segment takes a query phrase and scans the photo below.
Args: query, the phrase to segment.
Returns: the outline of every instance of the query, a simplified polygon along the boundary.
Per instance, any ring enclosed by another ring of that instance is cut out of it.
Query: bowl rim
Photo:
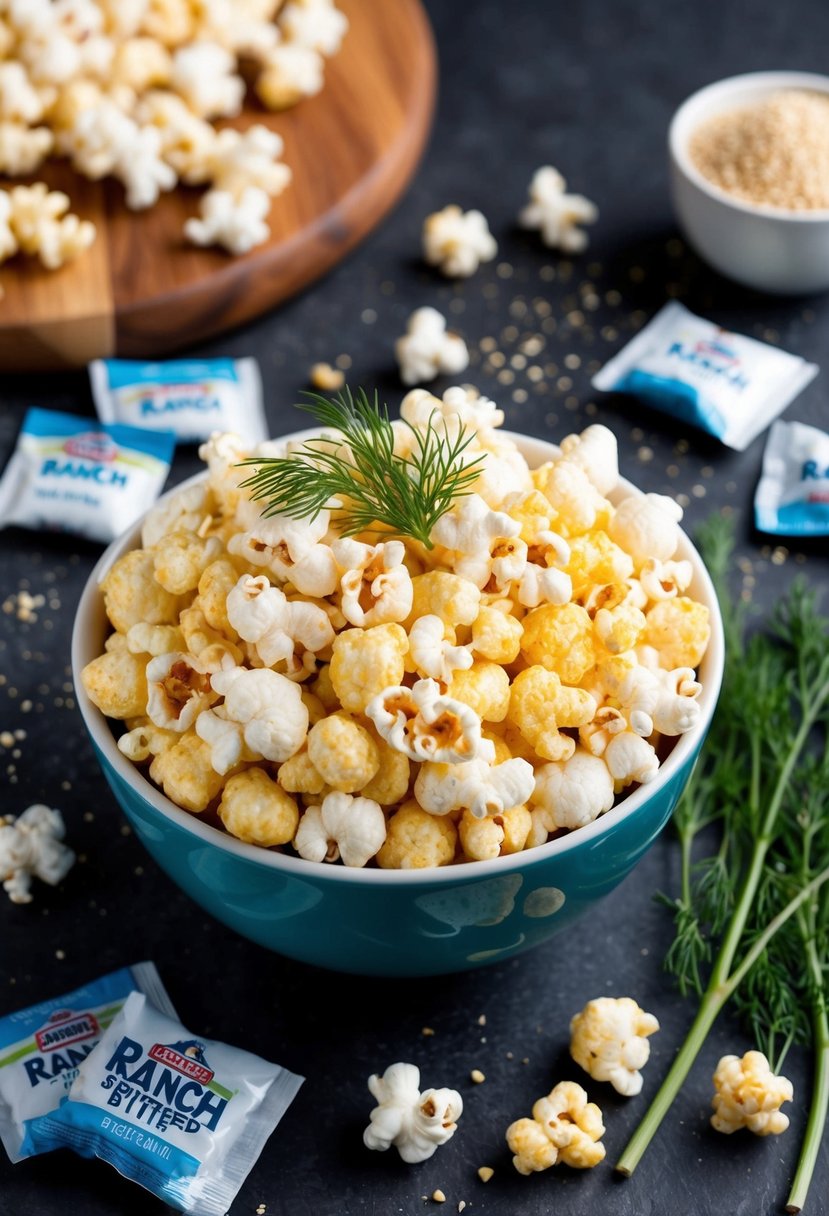
[[[488,860],[406,870],[326,865],[239,840],[171,802],[140,769],[119,751],[105,715],[90,701],[79,675],[83,667],[94,655],[87,657],[90,617],[101,609],[99,585],[106,572],[122,554],[137,546],[146,512],[104,551],[86,581],[76,611],[71,640],[71,663],[77,703],[89,735],[105,763],[141,798],[166,819],[204,842],[236,856],[302,880],[378,884],[453,884],[497,877],[538,862],[565,855],[573,849],[591,843],[634,814],[663,789],[694,756],[713,718],[722,681],[724,660],[723,627],[716,592],[699,553],[684,530],[680,529],[682,556],[691,561],[694,571],[693,581],[705,592],[702,600],[710,610],[711,637],[701,665],[706,670],[700,701],[703,711],[694,729],[679,736],[652,783],[641,785],[617,805],[586,826],[536,848]],[[499,433],[516,442],[532,466],[561,453],[559,447],[551,441],[504,430]],[[204,470],[170,488],[157,503],[208,477]],[[645,494],[622,477],[610,498]],[[300,442],[319,434],[316,427],[278,437],[282,441]]]
[[[829,208],[796,211],[760,203],[751,203],[738,199],[709,180],[696,168],[688,152],[688,140],[694,125],[694,112],[714,97],[731,95],[738,105],[740,94],[765,90],[771,93],[782,90],[796,88],[829,94],[829,75],[811,72],[783,71],[759,71],[735,75],[712,82],[689,95],[673,114],[668,131],[668,145],[671,158],[676,168],[696,188],[713,200],[739,213],[795,225],[804,224],[829,223]]]

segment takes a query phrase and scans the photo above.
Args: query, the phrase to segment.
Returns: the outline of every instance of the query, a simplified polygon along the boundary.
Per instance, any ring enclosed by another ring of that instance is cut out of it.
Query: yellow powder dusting
[[[797,211],[829,208],[829,95],[805,90],[784,90],[750,106],[738,108],[712,117],[698,126],[689,140],[689,153],[697,169],[711,182],[741,201]]]

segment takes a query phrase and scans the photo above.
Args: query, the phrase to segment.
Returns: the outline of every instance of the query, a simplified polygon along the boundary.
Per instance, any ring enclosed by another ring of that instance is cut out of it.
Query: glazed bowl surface
[[[767,293],[789,295],[814,293],[829,289],[829,210],[790,211],[739,200],[708,180],[695,165],[688,151],[690,137],[703,121],[733,109],[754,104],[780,90],[799,89],[829,94],[829,76],[805,72],[777,71],[750,73],[717,81],[692,94],[676,111],[669,128],[668,145],[672,196],[677,219],[690,244],[714,269],[741,284]]]
[[[423,870],[354,869],[320,863],[243,843],[172,803],[119,750],[107,719],[89,700],[79,676],[85,665],[102,652],[109,628],[99,584],[116,559],[140,543],[140,521],[105,551],[89,578],[77,609],[72,642],[72,663],[79,706],[105,778],[139,840],[169,877],[205,910],[246,937],[280,954],[333,970],[384,976],[435,975],[465,970],[508,958],[542,942],[586,913],[629,874],[667,823],[697,758],[714,711],[722,677],[723,655],[722,623],[714,589],[700,557],[684,533],[677,557],[690,559],[695,573],[688,593],[710,607],[712,638],[700,669],[702,713],[695,729],[679,737],[652,784],[640,787],[595,822],[561,839],[510,857]],[[532,467],[558,454],[558,448],[547,442],[510,433]],[[623,480],[611,499],[639,491]],[[301,440],[315,433],[309,431],[287,437]]]

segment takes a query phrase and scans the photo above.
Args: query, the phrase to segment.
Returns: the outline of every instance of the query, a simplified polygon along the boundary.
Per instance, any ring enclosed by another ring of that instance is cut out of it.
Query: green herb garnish
[[[427,548],[434,547],[429,535],[437,522],[450,508],[456,498],[467,495],[481,471],[484,454],[463,463],[461,457],[475,436],[460,426],[455,437],[439,433],[430,419],[424,431],[411,428],[414,443],[408,458],[394,454],[394,434],[386,406],[380,404],[376,392],[372,403],[362,388],[354,396],[347,388],[332,399],[308,392],[309,402],[297,407],[313,416],[321,426],[336,429],[337,436],[308,439],[298,451],[286,457],[273,459],[251,458],[241,463],[257,466],[257,471],[242,484],[251,489],[253,500],[267,500],[262,516],[283,515],[315,518],[333,497],[344,501],[336,526],[345,537],[368,530],[385,531],[419,541]]]
[[[678,805],[675,820],[682,848],[681,890],[676,898],[661,897],[673,910],[676,936],[665,960],[681,991],[699,997],[698,1012],[670,1071],[615,1168],[630,1176],[676,1097],[720,1010],[731,1000],[777,1073],[792,1042],[811,1043],[815,1055],[814,1085],[808,1125],[787,1211],[799,1213],[805,1200],[826,1121],[829,1091],[829,766],[829,620],[817,611],[814,594],[797,583],[773,616],[771,630],[747,638],[745,606],[731,602],[727,584],[734,536],[724,520],[714,517],[704,529],[700,546],[717,588],[726,631],[726,673],[717,714],[700,761]],[[719,835],[714,850],[695,862],[695,846]]]

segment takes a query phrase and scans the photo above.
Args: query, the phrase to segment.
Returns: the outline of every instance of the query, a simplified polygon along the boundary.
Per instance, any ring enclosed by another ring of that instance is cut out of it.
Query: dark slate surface
[[[524,1180],[512,1171],[503,1130],[558,1078],[584,1078],[566,1057],[568,1018],[591,996],[632,993],[661,1019],[642,1098],[627,1101],[588,1083],[606,1113],[608,1160],[615,1159],[672,1057],[692,1014],[660,972],[670,930],[652,892],[676,884],[678,851],[669,831],[630,879],[575,931],[516,961],[455,978],[383,982],[324,974],[268,954],[213,922],[176,890],[129,835],[94,763],[68,684],[68,643],[74,607],[97,550],[74,542],[6,531],[0,554],[2,599],[24,590],[47,597],[34,622],[0,612],[0,729],[27,733],[2,753],[3,811],[17,813],[37,799],[62,807],[80,862],[60,891],[41,888],[28,908],[0,902],[0,1013],[60,993],[106,970],[143,957],[155,959],[185,1021],[197,1032],[243,1044],[308,1076],[306,1084],[233,1205],[234,1216],[265,1206],[268,1216],[416,1213],[435,1206],[422,1198],[442,1187],[450,1213],[463,1199],[474,1216],[561,1213],[758,1216],[780,1210],[787,1192],[809,1097],[807,1062],[795,1051],[787,1068],[797,1090],[790,1132],[780,1140],[717,1136],[708,1128],[710,1077],[719,1055],[751,1044],[724,1016],[634,1179],[620,1183],[606,1166],[582,1176],[564,1169]],[[826,364],[829,305],[825,299],[776,301],[737,289],[714,276],[677,242],[667,195],[664,143],[670,112],[695,87],[735,72],[769,68],[825,69],[829,9],[806,0],[741,4],[582,0],[579,4],[429,2],[441,53],[441,97],[435,136],[414,188],[390,220],[336,272],[282,311],[203,349],[205,353],[256,354],[262,364],[270,425],[276,435],[296,425],[290,408],[313,360],[349,356],[351,383],[378,384],[395,406],[400,397],[390,349],[412,307],[430,302],[447,311],[474,349],[469,379],[505,406],[510,427],[554,439],[597,418],[617,429],[624,472],[646,489],[686,496],[691,527],[715,507],[734,511],[740,536],[738,583],[766,609],[797,570],[827,583],[826,548],[773,548],[751,531],[748,512],[761,458],[762,440],[740,456],[620,399],[593,402],[588,374],[671,294],[712,318]],[[371,1105],[364,1078],[398,1058],[419,1063],[426,1084],[457,1086],[467,1102],[459,1134],[430,1161],[416,1168],[362,1149],[361,1132]],[[0,1214],[7,1216],[157,1216],[162,1206],[107,1167],[65,1154],[12,1167],[0,1160]],[[513,226],[532,169],[549,160],[601,207],[590,250],[577,264],[563,262]],[[449,201],[483,208],[501,245],[499,261],[459,288],[425,271],[417,259],[424,214]],[[83,374],[5,379],[0,389],[0,458],[8,456],[26,406],[34,404],[93,413]],[[789,410],[786,416],[829,426],[825,371]],[[809,1207],[814,1216],[829,1211],[829,1153],[823,1148]],[[520,343],[540,333],[546,346],[522,366]],[[187,453],[176,461],[174,479],[190,474],[196,463]],[[487,1187],[475,1175],[482,1163],[497,1170]],[[487,1074],[480,1087],[467,1081],[475,1066]]]

